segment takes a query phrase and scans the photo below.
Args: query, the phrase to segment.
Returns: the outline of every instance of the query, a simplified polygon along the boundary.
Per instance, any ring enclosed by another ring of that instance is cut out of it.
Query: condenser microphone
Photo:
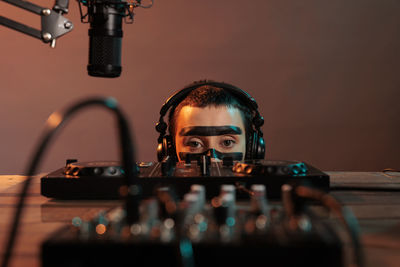
[[[123,32],[122,29],[122,21],[125,16],[125,3],[120,0],[105,1],[103,0],[89,0],[90,4],[88,6],[88,19],[90,23],[89,34],[89,62],[87,66],[88,73],[90,76],[101,77],[119,77],[121,73],[121,52]]]

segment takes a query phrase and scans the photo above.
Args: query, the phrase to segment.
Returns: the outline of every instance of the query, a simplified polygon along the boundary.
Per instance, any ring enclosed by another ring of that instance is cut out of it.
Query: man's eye
[[[224,140],[222,143],[224,147],[231,147],[236,143],[235,140],[227,139],[228,140]]]
[[[198,148],[202,146],[202,144],[200,142],[196,141],[190,141],[186,144],[189,146],[193,148]]]

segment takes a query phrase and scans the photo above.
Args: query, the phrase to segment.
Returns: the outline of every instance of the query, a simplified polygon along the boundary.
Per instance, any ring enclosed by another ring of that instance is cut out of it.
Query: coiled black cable
[[[116,100],[112,98],[94,97],[79,102],[66,109],[64,112],[55,112],[51,114],[47,121],[46,126],[39,143],[32,156],[26,172],[25,171],[27,178],[23,184],[23,187],[19,195],[17,206],[14,215],[8,237],[6,240],[5,252],[3,258],[2,267],[7,267],[11,257],[17,235],[20,222],[22,215],[27,194],[32,178],[36,171],[48,144],[56,133],[66,122],[71,116],[87,107],[98,106],[104,107],[115,115],[119,130],[119,136],[121,151],[121,155],[122,165],[125,171],[126,183],[128,188],[132,185],[138,185],[138,179],[135,174],[136,164],[134,152],[130,130],[128,122],[122,112],[119,108]],[[134,205],[138,201],[128,201],[130,196],[127,196],[127,205]],[[127,210],[136,211],[138,207],[127,207]],[[130,216],[136,216],[134,213]]]

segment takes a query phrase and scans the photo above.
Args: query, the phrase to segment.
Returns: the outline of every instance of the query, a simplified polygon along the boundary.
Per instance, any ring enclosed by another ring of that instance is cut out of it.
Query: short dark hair
[[[170,110],[169,117],[169,132],[175,144],[176,125],[176,121],[181,109],[185,106],[198,107],[203,108],[208,106],[212,106],[216,107],[223,106],[236,108],[240,111],[245,128],[246,142],[246,148],[249,141],[250,134],[252,133],[252,112],[241,100],[234,96],[226,90],[222,88],[209,85],[204,85],[197,88],[192,91],[175,107]]]

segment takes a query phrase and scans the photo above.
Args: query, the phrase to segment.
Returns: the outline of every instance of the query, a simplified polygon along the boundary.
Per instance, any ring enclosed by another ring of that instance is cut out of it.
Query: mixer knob
[[[66,162],[66,166],[70,165],[69,164],[78,162],[78,160],[76,159],[67,159]]]
[[[97,176],[99,176],[103,174],[103,168],[99,167],[95,167],[93,170],[93,173]]]
[[[220,191],[220,195],[222,196],[226,194],[229,194],[233,196],[233,200],[235,203],[236,199],[236,187],[234,185],[230,184],[225,184],[221,185]]]
[[[192,185],[191,186],[191,193],[194,193],[199,195],[199,201],[200,206],[204,206],[206,201],[206,196],[205,187],[204,185],[194,184]]]
[[[253,184],[251,187],[251,191],[253,192],[253,196],[251,198],[251,209],[253,214],[258,215],[262,214],[267,216],[268,212],[268,205],[266,197],[266,189],[265,185],[261,184]]]
[[[107,169],[107,173],[111,175],[113,175],[117,174],[118,171],[116,167],[108,167]]]

